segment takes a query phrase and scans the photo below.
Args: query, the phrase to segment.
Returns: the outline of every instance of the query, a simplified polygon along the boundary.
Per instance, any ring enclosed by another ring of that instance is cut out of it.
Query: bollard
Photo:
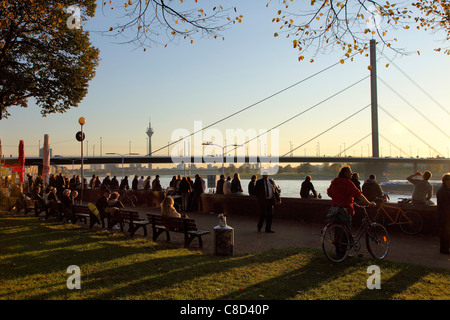
[[[226,225],[226,218],[221,213],[219,216],[220,222],[218,226],[214,227],[214,231],[215,237],[214,236],[215,252],[216,255],[233,255],[234,243],[234,229],[231,227]]]

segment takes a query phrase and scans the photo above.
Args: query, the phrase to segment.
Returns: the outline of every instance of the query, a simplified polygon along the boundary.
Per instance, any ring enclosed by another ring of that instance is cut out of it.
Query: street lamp
[[[227,146],[221,146],[217,144],[215,144],[211,142],[205,142],[201,144],[204,145],[212,145],[216,146],[220,148],[222,148],[222,173],[224,176],[224,167],[225,149],[230,146],[238,147],[242,147],[244,145],[239,145],[235,143],[236,144],[225,145]]]
[[[81,131],[77,132],[76,137],[77,140],[81,142],[81,171],[81,185],[80,200],[81,204],[83,200],[84,180],[84,176],[83,167],[84,163],[83,152],[83,142],[85,138],[85,136],[83,132],[83,126],[86,122],[85,118],[84,117],[80,117],[78,121],[81,127]]]
[[[108,155],[118,155],[122,157],[122,180],[124,177],[124,156],[137,155],[139,155],[139,153],[131,153],[131,152],[126,154],[114,153],[105,153]]]

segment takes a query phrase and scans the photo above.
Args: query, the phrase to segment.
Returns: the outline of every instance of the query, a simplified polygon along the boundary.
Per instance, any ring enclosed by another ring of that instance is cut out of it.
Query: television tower
[[[148,154],[146,155],[151,156],[152,154],[152,144],[151,139],[154,132],[153,128],[151,126],[151,122],[149,119],[149,125],[147,129],[146,133],[148,136]],[[149,169],[152,169],[152,165],[153,164],[149,163]]]

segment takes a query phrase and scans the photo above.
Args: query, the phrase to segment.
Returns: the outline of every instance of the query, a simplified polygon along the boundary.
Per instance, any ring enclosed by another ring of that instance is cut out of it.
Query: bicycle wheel
[[[412,235],[417,234],[422,230],[423,226],[423,220],[420,214],[416,212],[412,211],[405,211],[399,218],[399,219],[398,223],[400,228],[404,233]]]
[[[377,259],[384,259],[387,255],[389,251],[390,245],[390,238],[388,233],[385,227],[378,223],[374,222],[369,225],[366,231],[366,245],[367,249],[372,256]]]
[[[339,224],[331,223],[325,227],[323,234],[322,241],[322,247],[325,254],[328,259],[333,262],[340,262],[346,259],[348,255],[349,250],[350,246],[350,236],[348,230],[344,226]]]

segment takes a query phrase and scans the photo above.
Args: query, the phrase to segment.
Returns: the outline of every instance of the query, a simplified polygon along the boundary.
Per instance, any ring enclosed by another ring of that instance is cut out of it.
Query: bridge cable
[[[419,136],[407,127],[400,121],[391,114],[389,112],[379,105],[378,107],[391,117],[393,119],[396,121],[402,126],[406,129],[417,138],[421,141],[438,154],[441,155],[443,155],[442,154],[425,141]]]
[[[348,147],[347,147],[334,157],[340,157],[342,152],[344,152],[356,145],[365,139],[369,137],[372,133],[370,133],[368,134],[359,140]]]
[[[386,138],[382,135],[381,134],[379,135],[389,143],[391,144],[398,149],[399,149],[400,153],[403,153],[411,158],[412,158],[412,155],[410,154],[408,154],[402,150],[403,149],[399,147]]]
[[[317,135],[307,141],[306,142],[291,150],[285,154],[280,157],[285,157],[292,152],[296,150],[310,142],[329,131],[333,129],[344,122],[348,120],[354,116],[358,114],[367,108],[371,106],[371,104],[368,104],[368,105],[359,110],[346,118],[337,123],[331,127],[323,131]]]
[[[311,79],[316,76],[342,63],[341,62],[337,62],[317,72],[312,75],[305,78],[285,88],[274,93],[269,96],[258,101],[250,105],[231,114],[219,120],[212,123],[207,126],[188,135],[182,138],[156,150],[151,153],[155,153],[164,149],[165,149],[181,140],[183,140],[196,134],[215,125],[243,112],[256,106],[296,86]],[[345,58],[344,60],[350,59],[358,53]]]
[[[450,138],[450,136],[440,128],[432,121],[422,113],[415,107],[403,97],[396,91],[390,86],[382,79],[379,77],[377,77],[379,80],[393,92],[407,104],[418,113],[426,120],[438,130],[442,133],[448,138]]]
[[[381,53],[389,62],[391,64],[396,68],[408,79],[418,88],[426,95],[438,106],[445,112],[448,114],[446,115],[450,115],[450,112],[443,106],[437,101],[428,93],[418,84],[410,77],[403,71],[393,62],[393,60],[388,57],[382,52],[380,51]]]
[[[327,101],[333,98],[349,89],[363,81],[369,77],[370,76],[367,76],[350,85],[336,93],[310,107],[282,122],[271,128],[263,133],[258,135],[253,138],[248,140],[243,144],[248,144],[249,142],[254,140],[258,138],[262,135],[266,134],[271,131],[291,121],[301,115],[317,107]],[[232,152],[238,148],[240,146],[238,146],[228,152]]]

